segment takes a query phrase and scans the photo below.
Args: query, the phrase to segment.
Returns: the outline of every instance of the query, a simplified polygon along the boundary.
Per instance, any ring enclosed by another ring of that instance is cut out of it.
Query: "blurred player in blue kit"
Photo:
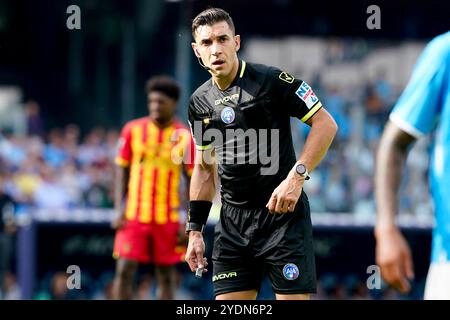
[[[376,243],[376,260],[381,269],[381,274],[385,281],[403,293],[410,292],[410,282],[414,276],[412,258],[410,248],[395,222],[395,217],[398,210],[398,193],[406,158],[410,147],[416,139],[433,132],[429,173],[430,187],[434,204],[436,224],[433,230],[431,262],[425,289],[425,299],[450,299],[450,31],[433,39],[426,47],[417,62],[410,80],[394,108],[382,136],[378,152],[375,178],[377,207],[377,221],[375,231]]]

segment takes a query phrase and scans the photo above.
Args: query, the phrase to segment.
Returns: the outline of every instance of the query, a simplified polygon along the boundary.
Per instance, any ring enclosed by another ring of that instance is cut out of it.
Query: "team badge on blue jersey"
[[[224,123],[229,124],[233,122],[235,118],[235,113],[233,109],[234,108],[229,107],[225,107],[221,112],[221,118]]]
[[[291,263],[287,263],[283,268],[283,276],[288,280],[295,280],[299,275],[299,271],[298,267],[295,264]]]

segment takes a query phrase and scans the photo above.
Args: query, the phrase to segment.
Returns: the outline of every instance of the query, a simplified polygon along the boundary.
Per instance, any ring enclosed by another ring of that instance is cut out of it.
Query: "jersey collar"
[[[243,78],[243,76],[245,72],[246,66],[246,62],[243,60],[239,60],[239,65],[238,70],[239,70],[236,76],[233,80],[228,88],[232,87],[233,86],[237,84],[238,79]],[[218,89],[218,88],[215,83],[213,78],[211,78],[212,85]]]
[[[239,78],[242,78],[244,74],[246,67],[246,62],[244,60],[240,60],[240,67]]]

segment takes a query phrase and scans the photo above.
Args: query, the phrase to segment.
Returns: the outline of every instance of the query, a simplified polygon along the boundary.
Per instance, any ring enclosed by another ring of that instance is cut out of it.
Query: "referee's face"
[[[201,58],[202,62],[208,67],[211,74],[215,77],[225,79],[229,77],[233,77],[238,68],[238,63],[237,52],[240,47],[240,35],[234,35],[234,33],[226,21],[221,21],[210,26],[208,25],[199,26],[195,33],[195,42],[191,44],[197,57]]]

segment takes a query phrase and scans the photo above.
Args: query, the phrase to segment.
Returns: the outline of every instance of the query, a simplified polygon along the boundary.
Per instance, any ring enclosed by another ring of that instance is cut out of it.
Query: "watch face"
[[[306,167],[302,164],[298,164],[300,165],[297,165],[296,169],[297,173],[301,174],[299,175],[304,175],[306,172]]]

